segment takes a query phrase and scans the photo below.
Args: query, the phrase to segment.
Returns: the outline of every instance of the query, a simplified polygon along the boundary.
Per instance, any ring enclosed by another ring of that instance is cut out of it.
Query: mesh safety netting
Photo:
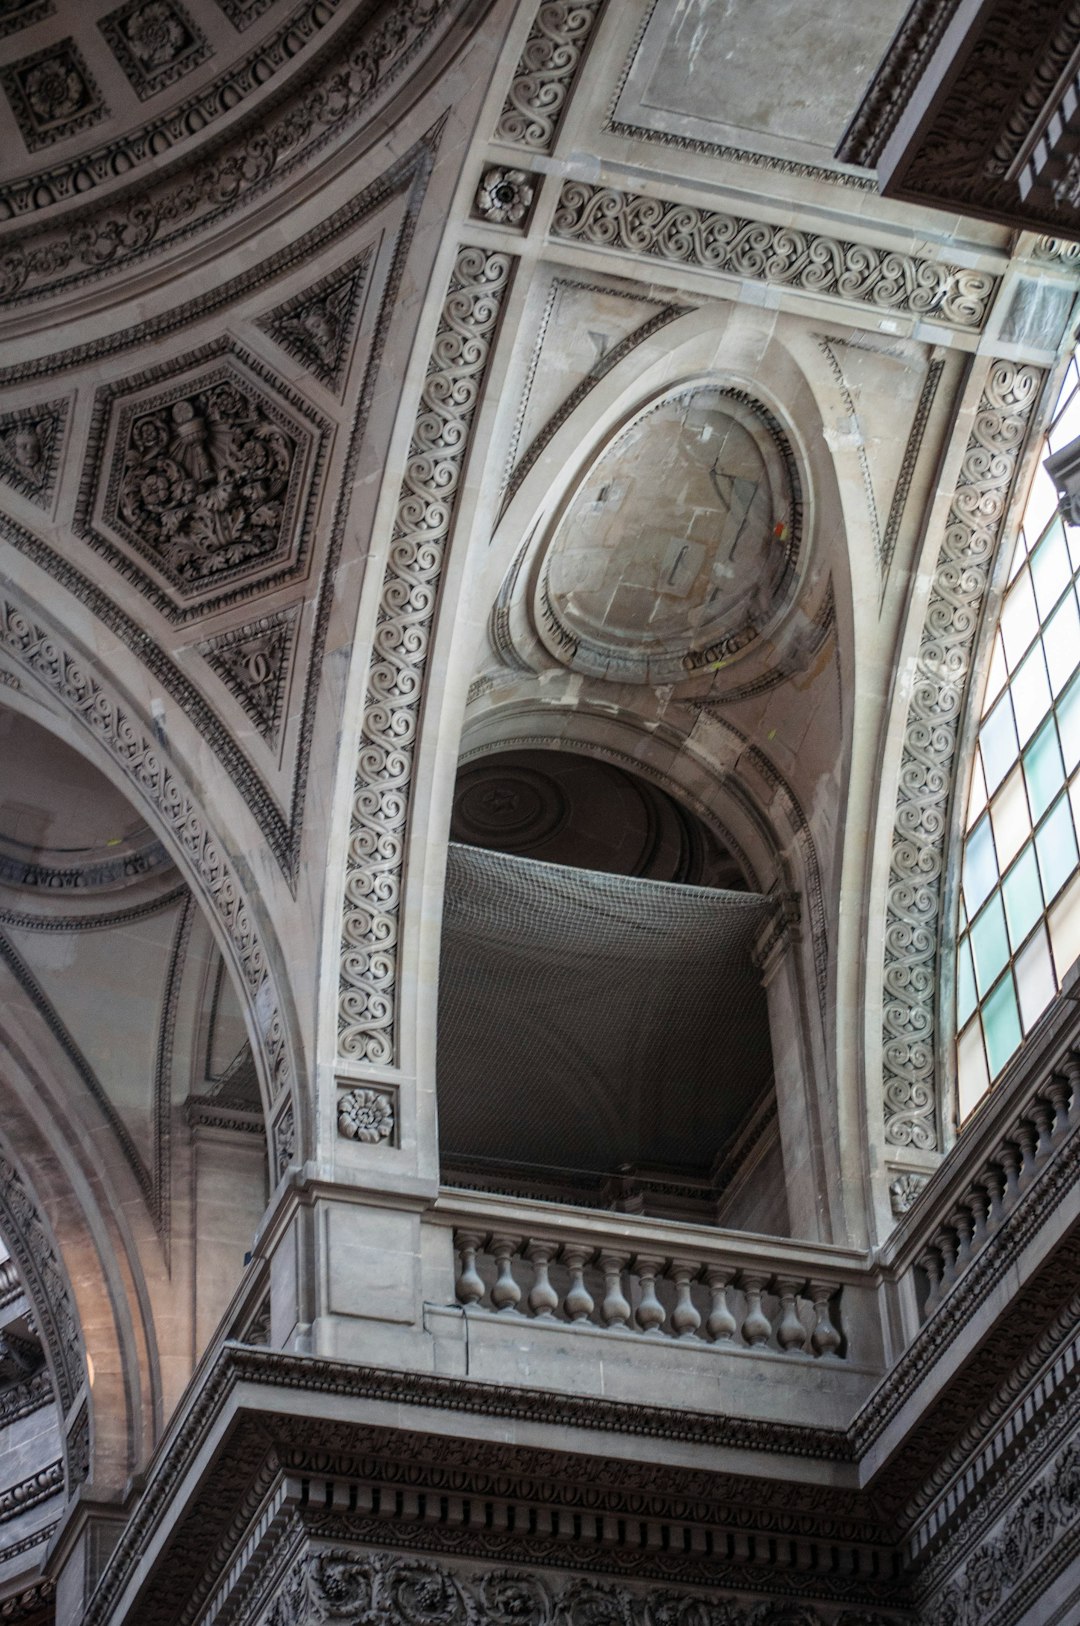
[[[629,1164],[706,1175],[772,1084],[767,1002],[750,952],[774,905],[758,893],[717,891],[570,868],[452,843],[449,854],[440,983],[438,1054],[440,1138],[445,1155],[588,1172],[609,1172]]]

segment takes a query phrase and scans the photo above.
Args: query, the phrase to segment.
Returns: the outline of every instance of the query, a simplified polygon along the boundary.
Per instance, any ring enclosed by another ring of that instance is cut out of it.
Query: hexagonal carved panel
[[[309,406],[236,348],[222,343],[161,370],[99,390],[77,523],[86,539],[132,577],[171,618],[186,618],[295,575],[304,565],[310,535],[316,477],[328,429]],[[150,567],[150,576],[135,565],[135,557]]]

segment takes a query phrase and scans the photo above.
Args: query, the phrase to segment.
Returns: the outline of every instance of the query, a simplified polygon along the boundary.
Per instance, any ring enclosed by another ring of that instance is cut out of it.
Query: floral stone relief
[[[394,1113],[392,1097],[386,1092],[369,1088],[354,1088],[339,1096],[337,1104],[337,1117],[339,1132],[344,1137],[366,1143],[376,1143],[390,1139],[394,1129]]]
[[[155,94],[193,69],[211,53],[208,43],[178,0],[130,0],[127,4],[101,18],[99,25],[114,54],[139,97],[143,99]]]
[[[73,40],[69,38],[0,69],[0,81],[11,105],[27,148],[31,152],[67,137],[98,122],[109,113],[97,86]]]

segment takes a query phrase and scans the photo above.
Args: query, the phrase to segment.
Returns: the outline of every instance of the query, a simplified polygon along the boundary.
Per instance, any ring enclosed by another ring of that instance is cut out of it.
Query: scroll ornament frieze
[[[693,206],[571,180],[564,183],[551,231],[557,238],[754,280],[927,318],[961,330],[979,331],[987,316],[998,281],[992,274],[899,252],[833,238]]]
[[[466,246],[459,251],[444,304],[413,432],[382,588],[366,694],[347,852],[339,993],[339,1045],[342,1056],[386,1064],[394,1058],[398,933],[406,827],[426,663],[444,558],[456,511],[471,426],[481,392],[512,261],[509,256]]]
[[[303,1554],[289,1570],[276,1600],[262,1617],[259,1626],[310,1626],[330,1620],[380,1622],[388,1626],[514,1626],[696,1626],[825,1626],[825,1619],[812,1604],[790,1600],[740,1602],[729,1596],[670,1591],[645,1585],[633,1587],[590,1578],[565,1578],[504,1569],[485,1571],[388,1553],[333,1548]],[[883,1617],[871,1610],[843,1610],[828,1615],[829,1626],[890,1626]]]
[[[948,813],[956,768],[956,750],[982,605],[1007,512],[1014,475],[1044,378],[1038,369],[1000,360],[991,367],[963,459],[931,585],[909,704],[899,776],[884,932],[883,1049],[885,1132],[890,1144],[935,1151],[939,1146],[935,1051],[938,940],[941,923]]]
[[[585,49],[597,19],[603,0],[546,0],[538,9],[496,128],[496,139],[543,153],[550,152]]]
[[[259,1026],[270,1092],[275,1098],[292,1082],[285,1030],[262,943],[238,879],[198,809],[176,779],[162,753],[142,731],[136,718],[85,668],[79,657],[12,600],[0,597],[0,650],[28,671],[90,729],[130,781],[136,798],[154,806],[187,856],[209,906],[214,910],[231,945]]]

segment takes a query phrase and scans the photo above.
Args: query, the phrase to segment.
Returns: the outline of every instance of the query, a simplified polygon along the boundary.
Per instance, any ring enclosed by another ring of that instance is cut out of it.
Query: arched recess
[[[475,706],[463,730],[459,763],[463,766],[504,751],[531,750],[574,752],[622,767],[660,787],[694,814],[736,858],[748,886],[776,900],[775,925],[768,945],[761,945],[760,962],[769,991],[781,1134],[788,1161],[787,1199],[794,1233],[832,1239],[847,1233],[843,1186],[836,1160],[838,1138],[825,1035],[828,964],[827,922],[818,855],[810,828],[789,786],[739,729],[727,719],[705,718],[683,734],[676,724],[646,731],[635,714],[566,696],[564,703],[550,702],[539,691],[506,704]]]
[[[254,898],[248,897],[224,842],[211,825],[199,801],[130,698],[69,634],[61,634],[47,615],[12,583],[0,597],[0,674],[6,665],[5,704],[29,714],[80,752],[139,807],[197,896],[244,999],[245,1019],[255,1060],[268,1132],[272,1182],[280,1178],[294,1160],[305,1135],[304,1094],[282,956]]]

